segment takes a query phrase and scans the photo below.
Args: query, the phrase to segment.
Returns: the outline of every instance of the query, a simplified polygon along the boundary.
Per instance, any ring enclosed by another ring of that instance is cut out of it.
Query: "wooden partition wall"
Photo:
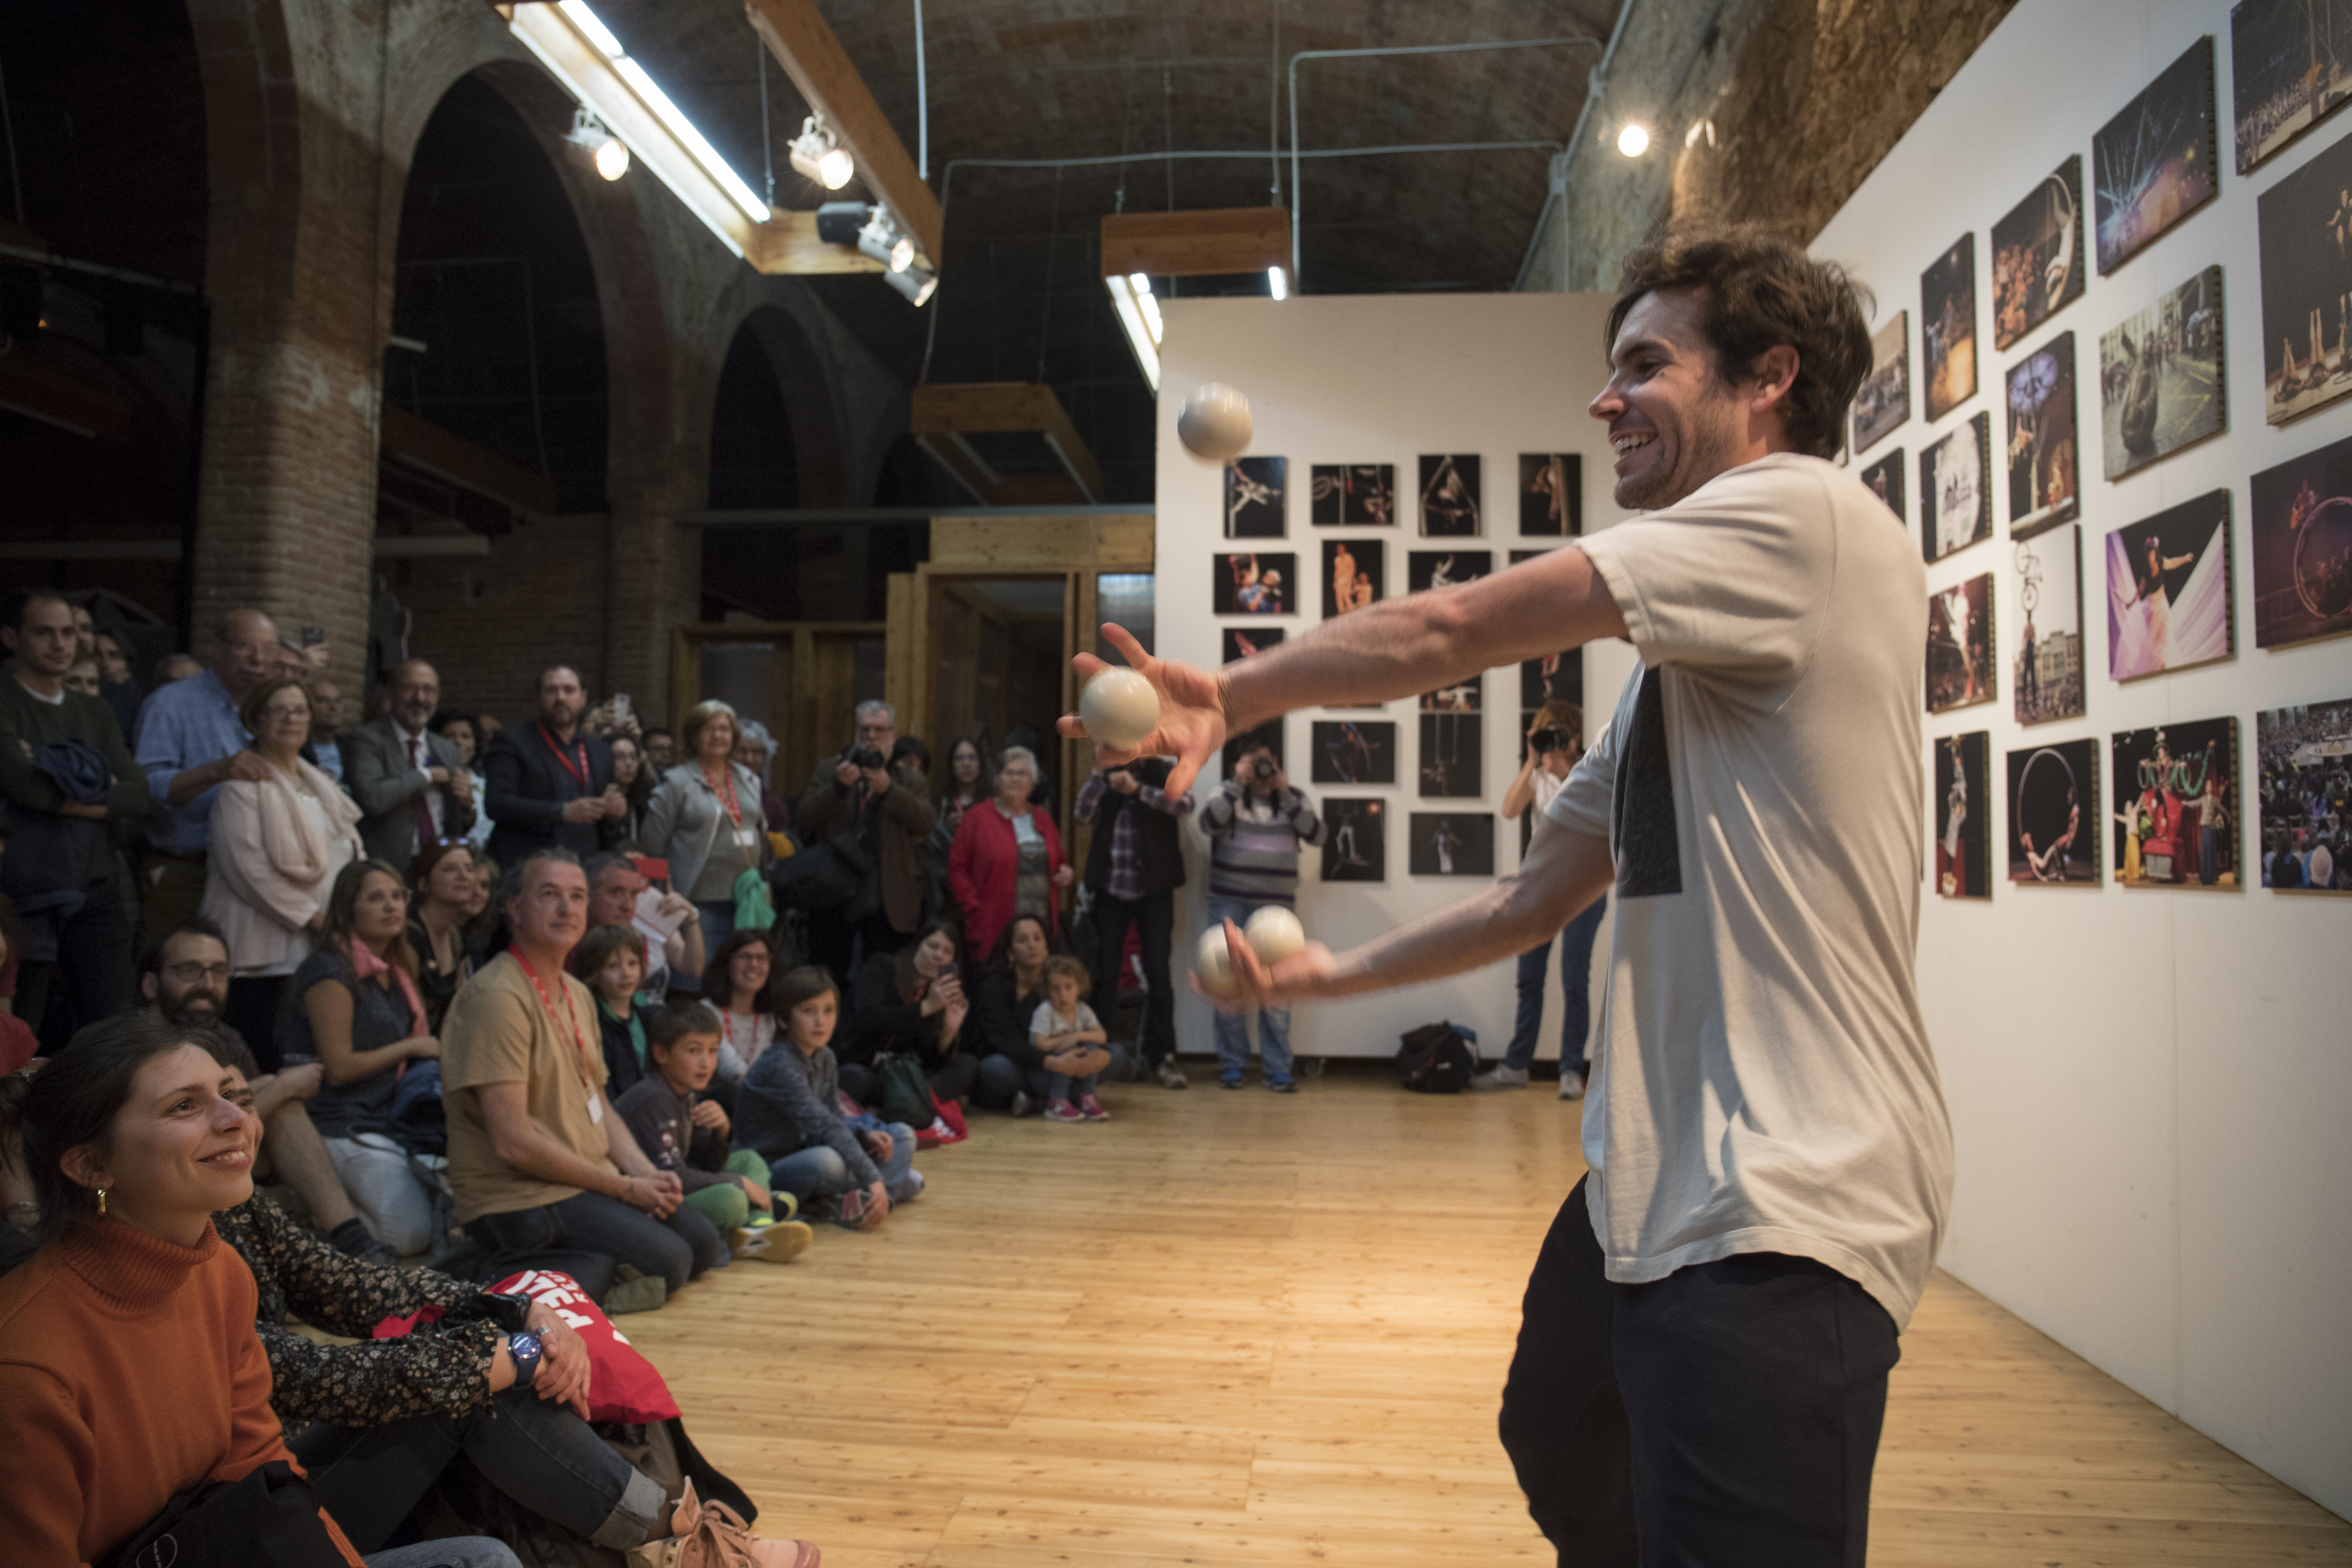
[[[778,794],[796,798],[820,758],[836,753],[850,737],[850,715],[857,700],[884,694],[869,680],[866,690],[859,689],[859,668],[876,665],[873,646],[885,637],[884,622],[738,622],[673,628],[669,713],[673,731],[695,703],[714,693],[705,673],[713,648],[768,649],[766,711],[738,700],[745,717],[767,722],[777,742],[772,776]]]

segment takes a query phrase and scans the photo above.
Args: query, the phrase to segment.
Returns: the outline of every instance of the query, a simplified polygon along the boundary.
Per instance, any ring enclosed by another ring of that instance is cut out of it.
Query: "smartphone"
[[[611,699],[611,710],[613,720],[616,725],[625,727],[631,716],[631,699],[626,692],[615,692]]]
[[[327,641],[324,627],[315,625],[306,625],[300,628],[299,637],[300,645],[306,648],[321,646]]]

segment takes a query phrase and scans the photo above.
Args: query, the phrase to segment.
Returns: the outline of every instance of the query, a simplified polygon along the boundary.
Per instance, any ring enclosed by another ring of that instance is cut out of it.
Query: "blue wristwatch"
[[[539,1336],[530,1332],[509,1334],[508,1343],[516,1372],[514,1386],[525,1390],[531,1389],[542,1355],[542,1345]]]

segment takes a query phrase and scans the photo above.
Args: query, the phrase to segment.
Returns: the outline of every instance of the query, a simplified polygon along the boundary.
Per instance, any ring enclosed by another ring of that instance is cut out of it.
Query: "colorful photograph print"
[[[1328,882],[1381,882],[1386,880],[1385,837],[1385,802],[1381,799],[1325,797],[1320,815],[1326,830],[1321,848],[1321,880]]]
[[[2074,516],[2079,510],[2074,336],[2066,331],[2012,365],[2006,374],[2007,440],[2006,453],[2011,535],[2020,539]]]
[[[1360,785],[1396,784],[1396,725],[1393,721],[1317,721],[1311,724],[1311,782]]]
[[[2218,265],[2205,269],[2101,336],[2100,379],[2105,476],[2113,480],[2227,427],[2227,412],[2221,371],[2223,336],[2221,272]]]
[[[1426,537],[1475,537],[1483,533],[1480,459],[1476,455],[1423,455],[1419,460],[1421,532]]]
[[[1455,585],[1486,576],[1493,570],[1491,551],[1450,551],[1430,552],[1409,552],[1407,592],[1417,593]]]
[[[2352,632],[2352,437],[2332,443],[2252,477],[2251,489],[2255,643],[2258,647],[2278,647]]]
[[[2236,719],[2230,717],[2115,732],[2111,742],[2111,814],[2116,823],[2112,867],[2117,882],[2127,887],[2232,889],[2240,886],[2235,825],[2240,818]]]
[[[1938,713],[1991,700],[1995,698],[1992,577],[1986,572],[1930,596],[1927,647],[1926,697],[1927,712]]]
[[[1581,534],[1581,458],[1578,454],[1522,454],[1518,459],[1519,532],[1528,536],[1574,536]]]
[[[1989,779],[1989,731],[1979,731],[1937,739],[1934,743],[1934,770],[1931,782],[1936,805],[1937,828],[1935,888],[1940,896],[1952,899],[1989,899],[1992,896],[1988,837],[1990,813]]]
[[[2230,491],[2219,489],[2107,535],[2105,553],[2110,677],[2120,681],[2227,658],[2234,650],[2230,562]]]
[[[2079,560],[2080,525],[2069,524],[2013,543],[2011,563],[2012,595],[2022,612],[2023,625],[2012,663],[2013,712],[2020,724],[2034,724],[2081,716],[2085,711]]]
[[[2352,97],[2352,48],[2339,55],[2334,40],[2352,35],[2352,5],[2346,0],[2241,0],[2231,10],[2232,110],[2238,173],[2244,174],[2283,148]]]
[[[1910,404],[1907,311],[1900,311],[1872,338],[1874,364],[1856,394],[1853,406],[1851,450],[1858,454],[1909,418]]]
[[[1276,457],[1244,457],[1227,464],[1223,471],[1225,538],[1232,539],[1284,538],[1286,533],[1285,501],[1286,458]]]
[[[1281,627],[1253,627],[1248,628],[1226,627],[1222,630],[1222,659],[1225,664],[1255,656],[1282,642],[1286,635]]]
[[[1907,528],[1906,454],[1903,448],[1895,448],[1880,460],[1863,470],[1860,476],[1864,483],[1893,513],[1896,521]]]
[[[1284,722],[1277,718],[1228,740],[1222,752],[1223,778],[1233,778],[1238,761],[1262,747],[1271,752],[1277,763],[1286,768]]]
[[[1310,520],[1313,526],[1392,526],[1395,521],[1395,480],[1393,465],[1315,465],[1310,470]]]
[[[1491,878],[1495,875],[1494,818],[1488,814],[1411,814],[1409,818],[1409,870],[1412,875]]]
[[[1535,710],[1550,701],[1562,701],[1583,705],[1582,649],[1579,648],[1520,663],[1520,709]]]
[[[1483,795],[1483,717],[1475,712],[1423,712],[1419,717],[1419,794],[1425,798],[1475,798]]]
[[[1213,605],[1215,615],[1283,616],[1294,614],[1297,582],[1297,558],[1294,553],[1223,553],[1213,561]]]
[[[2099,757],[2100,743],[2094,736],[2011,751],[2007,753],[2008,880],[2019,884],[2053,886],[2097,886],[2101,881]]]
[[[1351,540],[1326,540],[1322,548],[1324,587],[1321,614],[1327,619],[1366,607],[1385,595],[1385,542],[1379,541]]]
[[[1995,348],[2005,351],[2036,329],[2053,313],[2084,293],[2086,275],[2080,155],[2072,154],[2032,192],[1992,227],[1991,235]]]
[[[2266,423],[2282,425],[2352,393],[2352,346],[2346,342],[2352,317],[2352,264],[2347,264],[2347,248],[2352,248],[2352,139],[2340,138],[2305,163],[2283,174],[2257,201],[2264,369],[2263,403]]]
[[[1991,536],[1992,504],[1990,485],[1990,414],[1980,412],[1922,451],[1920,456],[1923,547],[1926,560],[1932,563]]]
[[[1420,694],[1418,707],[1423,713],[1477,713],[1483,710],[1484,675],[1472,676],[1463,682]]]
[[[1926,420],[1933,423],[1976,394],[1978,382],[1975,349],[1974,237],[1972,232],[1962,237],[1922,275],[1922,368]]]
[[[2257,844],[2263,885],[2284,890],[2352,893],[2352,698],[2262,711],[2256,715],[2261,836]]]
[[[2105,276],[2213,197],[2218,191],[2213,48],[2210,36],[2200,38],[2095,133],[2094,140],[2095,223],[2099,272]]]

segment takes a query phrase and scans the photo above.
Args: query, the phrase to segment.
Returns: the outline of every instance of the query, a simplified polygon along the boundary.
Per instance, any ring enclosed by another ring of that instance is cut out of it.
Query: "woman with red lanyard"
[[[773,953],[764,932],[744,930],[733,932],[712,954],[705,971],[703,999],[719,1016],[722,1031],[719,1059],[709,1097],[719,1100],[731,1112],[732,1090],[765,1050],[779,1037],[777,1009],[772,999]]]
[[[697,904],[706,942],[715,952],[733,929],[735,883],[744,871],[763,867],[769,855],[761,783],[749,770],[730,760],[738,731],[737,714],[729,704],[711,699],[691,708],[679,727],[678,741],[688,759],[666,773],[646,809],[644,837],[653,854],[668,861],[671,888]]]

